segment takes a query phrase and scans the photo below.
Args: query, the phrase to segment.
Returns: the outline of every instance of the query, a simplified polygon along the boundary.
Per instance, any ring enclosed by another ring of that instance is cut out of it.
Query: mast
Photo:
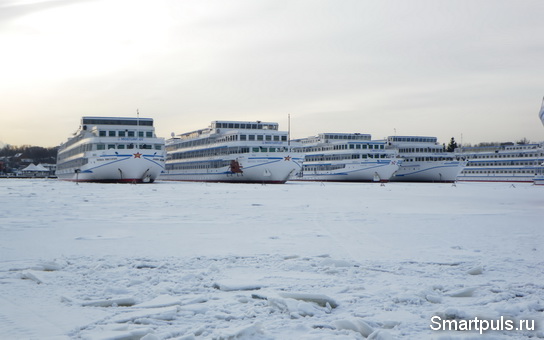
[[[290,148],[290,141],[291,137],[290,130],[290,114],[288,114],[288,148]]]
[[[137,109],[137,121],[136,136],[137,140],[139,140],[139,109]]]

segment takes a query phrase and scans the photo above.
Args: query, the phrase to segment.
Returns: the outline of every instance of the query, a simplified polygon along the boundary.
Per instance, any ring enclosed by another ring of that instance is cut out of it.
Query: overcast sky
[[[287,116],[291,115],[292,137],[297,138],[324,132],[351,132],[370,133],[377,139],[396,134],[436,136],[446,144],[454,136],[458,142],[515,141],[525,137],[533,141],[544,141],[544,128],[538,117],[544,91],[544,0],[512,0],[397,0],[148,0],[2,0],[0,6],[0,141],[14,145],[56,146],[78,129],[81,116],[136,116],[154,118],[157,132],[162,137],[206,127],[213,120],[258,120],[279,122],[281,130],[287,130]]]

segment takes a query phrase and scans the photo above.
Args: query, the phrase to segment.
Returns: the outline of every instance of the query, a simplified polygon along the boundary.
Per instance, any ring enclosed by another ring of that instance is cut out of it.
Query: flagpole
[[[288,147],[290,150],[290,145],[291,135],[290,131],[291,127],[290,120],[290,114],[288,114]]]

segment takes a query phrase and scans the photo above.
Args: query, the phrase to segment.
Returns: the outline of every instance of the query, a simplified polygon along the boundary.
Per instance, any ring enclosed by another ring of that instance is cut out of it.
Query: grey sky
[[[352,132],[371,133],[376,139],[395,134],[438,136],[442,143],[453,137],[468,142],[517,140],[526,137],[534,141],[544,140],[544,128],[537,117],[544,91],[544,19],[544,1],[460,1],[389,1],[313,0],[299,1],[161,0],[9,1],[0,4],[0,94],[0,141],[12,144],[57,145],[76,129],[82,115],[133,116],[138,108],[142,116],[154,118],[158,134],[164,136],[204,127],[217,119],[277,121],[287,130],[287,115],[291,114],[292,136],[303,137],[323,132]]]

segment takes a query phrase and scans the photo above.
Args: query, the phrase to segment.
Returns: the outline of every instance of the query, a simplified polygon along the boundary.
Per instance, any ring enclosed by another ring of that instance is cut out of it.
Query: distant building
[[[20,176],[27,177],[47,177],[49,174],[50,170],[45,167],[41,164],[35,165],[32,163],[20,171]]]

